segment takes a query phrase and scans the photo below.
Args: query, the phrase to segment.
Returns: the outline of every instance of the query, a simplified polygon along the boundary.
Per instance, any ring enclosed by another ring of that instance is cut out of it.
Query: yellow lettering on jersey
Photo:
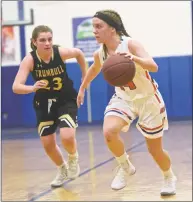
[[[44,81],[46,84],[47,85],[43,88],[49,90],[50,90],[50,87],[46,87],[49,85],[49,81],[45,79],[41,80]]]
[[[35,70],[36,76],[37,78],[38,76],[38,70]]]
[[[52,77],[53,75],[54,77],[54,73],[53,69],[50,69]]]
[[[57,69],[59,73],[60,75],[61,73],[61,72],[58,66]]]
[[[62,79],[60,77],[56,77],[52,79],[54,80],[53,81],[54,85],[53,90],[60,90],[62,87]],[[44,81],[46,84],[47,85],[43,88],[49,90],[50,90],[50,87],[48,87],[49,85],[49,81],[45,79],[41,80]]]
[[[62,79],[59,77],[55,77],[53,80],[54,84],[55,84],[58,86],[53,88],[55,90],[60,90],[62,87],[62,81],[61,83]]]
[[[64,72],[64,71],[61,65],[59,67],[62,73]]]
[[[39,77],[42,77],[42,74],[40,70],[38,70],[39,74]]]
[[[42,70],[42,73],[43,77],[46,77],[46,71],[44,70]]]
[[[55,75],[59,75],[58,74],[57,68],[54,68],[54,71]]]
[[[46,75],[49,76],[51,76],[51,73],[49,69],[48,70],[44,70],[46,71]]]
[[[59,67],[49,69],[47,70],[35,70],[36,77],[38,78],[50,76],[54,76],[62,74],[64,71],[61,65],[57,66]]]

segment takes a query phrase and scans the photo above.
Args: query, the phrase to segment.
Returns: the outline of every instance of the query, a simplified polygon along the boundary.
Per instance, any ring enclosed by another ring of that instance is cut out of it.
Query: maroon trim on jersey
[[[157,99],[160,104],[161,102],[157,94],[154,94]]]
[[[110,108],[104,113],[106,114],[110,112],[116,112],[120,114],[124,115],[131,120],[132,120],[131,116],[130,116],[125,112],[122,110],[115,108]]]
[[[138,123],[138,124],[142,130],[143,129],[146,133],[152,132],[156,133],[161,130],[162,130],[164,126],[164,121],[161,125],[154,128],[149,128],[145,127]]]
[[[149,81],[150,79],[151,84],[152,83],[154,90],[157,90],[157,88],[153,81],[152,80],[151,76],[149,75],[148,71],[145,71],[146,76]]]
[[[166,110],[165,106],[160,109],[160,115],[162,113]]]

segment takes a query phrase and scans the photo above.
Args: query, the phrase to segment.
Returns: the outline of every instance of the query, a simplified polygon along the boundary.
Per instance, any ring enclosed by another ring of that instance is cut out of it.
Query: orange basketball
[[[135,63],[123,55],[117,54],[116,54],[107,58],[102,67],[102,71],[104,78],[110,85],[119,87],[128,84],[128,82],[132,81],[135,75],[136,70],[135,65]]]

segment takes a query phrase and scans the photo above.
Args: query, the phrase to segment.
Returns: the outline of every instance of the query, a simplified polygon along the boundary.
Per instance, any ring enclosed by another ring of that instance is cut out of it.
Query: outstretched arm
[[[59,47],[59,51],[62,59],[64,61],[68,59],[75,58],[76,58],[77,61],[80,66],[82,74],[82,78],[84,78],[86,74],[87,68],[87,63],[86,61],[83,53],[80,49],[76,48],[63,48]]]
[[[77,103],[78,107],[83,104],[84,98],[84,94],[85,90],[89,85],[94,78],[98,75],[101,69],[101,66],[99,58],[98,52],[95,52],[94,55],[94,62],[90,67],[88,70],[86,75],[80,87],[77,99]]]
[[[93,79],[100,73],[101,67],[100,61],[99,58],[98,52],[95,52],[94,55],[94,61],[93,63],[88,70],[86,75],[80,87],[80,89],[84,90],[85,89],[86,89]]]

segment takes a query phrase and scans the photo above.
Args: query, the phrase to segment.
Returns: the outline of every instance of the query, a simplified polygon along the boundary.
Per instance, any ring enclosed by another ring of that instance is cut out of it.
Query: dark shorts
[[[44,96],[35,95],[34,100],[34,108],[36,113],[37,121],[38,132],[40,136],[46,136],[52,134],[56,131],[57,127],[63,128],[64,127],[71,128],[75,128],[78,126],[77,119],[77,114],[78,110],[76,102],[76,98],[67,100],[63,98],[56,96],[52,96],[42,95]]]

